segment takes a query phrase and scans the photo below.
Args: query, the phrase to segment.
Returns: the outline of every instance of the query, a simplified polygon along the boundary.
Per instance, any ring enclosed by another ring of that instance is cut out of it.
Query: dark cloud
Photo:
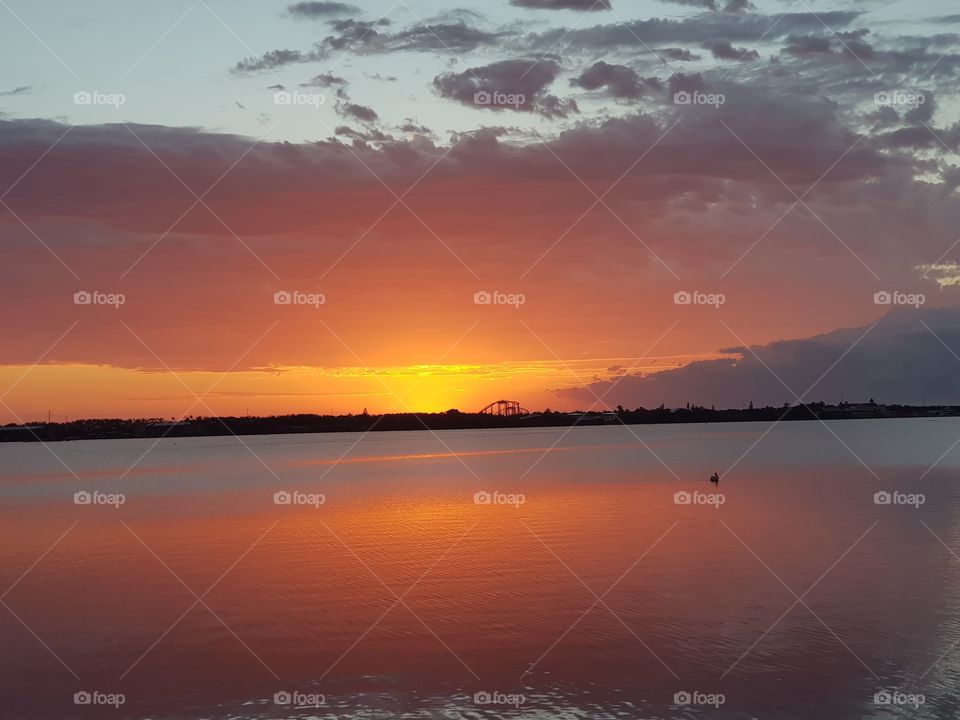
[[[247,58],[237,63],[234,67],[232,72],[239,73],[255,72],[274,69],[286,65],[308,61],[310,57],[305,55],[297,50],[274,50],[269,52],[258,58]]]
[[[360,9],[352,5],[338,2],[299,2],[288,7],[288,12],[294,17],[306,19],[328,18],[333,16],[359,13]]]
[[[559,47],[609,52],[618,48],[646,49],[661,44],[699,44],[721,38],[734,42],[754,42],[761,37],[770,42],[795,34],[822,32],[825,23],[835,29],[844,28],[861,16],[858,12],[832,11],[821,13],[788,13],[778,16],[737,13],[709,13],[679,20],[656,18],[573,29],[564,28],[529,34],[524,39],[524,45],[531,51],[553,47],[556,52]]]
[[[808,35],[802,36],[796,35],[792,35],[787,38],[787,44],[783,51],[792,55],[801,56],[833,53],[830,38],[824,36]]]
[[[936,97],[933,92],[928,91],[917,96],[923,98],[923,102],[908,110],[904,115],[904,119],[907,123],[914,124],[927,124],[931,122],[937,107]]]
[[[748,0],[729,0],[723,5],[716,0],[662,0],[660,1],[700,8],[713,11],[721,11],[731,13],[745,12],[754,8],[753,3]]]
[[[29,93],[32,89],[32,86],[28,85],[23,86],[19,86],[11,90],[7,91],[0,91],[0,96],[13,96],[25,94]]]
[[[634,99],[657,92],[661,92],[663,88],[657,78],[642,78],[633,70],[626,66],[609,64],[603,61],[599,61],[585,71],[577,78],[571,80],[571,85],[577,86],[587,90],[596,90],[605,87],[614,97],[630,99]]]
[[[864,60],[872,59],[875,54],[874,48],[863,39],[870,32],[867,28],[854,31],[836,33],[836,37],[841,48],[841,52],[849,58]]]
[[[703,44],[704,48],[710,50],[714,58],[741,61],[750,61],[759,59],[759,54],[756,50],[744,48],[739,48],[733,47],[729,41],[721,40],[714,40]]]
[[[233,73],[244,73],[275,69],[282,66],[296,63],[325,61],[335,52],[354,52],[360,54],[378,54],[407,51],[424,52],[441,52],[446,51],[467,52],[482,46],[494,46],[500,41],[502,34],[481,31],[462,22],[430,25],[419,24],[395,33],[383,32],[382,29],[391,25],[391,20],[384,18],[372,21],[349,19],[333,20],[328,23],[336,33],[314,44],[311,50],[305,52],[294,50],[273,50],[258,58],[246,58],[233,67]]]
[[[701,56],[694,54],[689,50],[684,48],[661,48],[657,50],[658,54],[670,60],[679,61],[691,61],[700,60]]]
[[[374,142],[381,143],[391,141],[395,138],[378,129],[373,129],[362,132],[346,126],[338,126],[335,130],[335,135],[344,137],[348,137],[354,140],[366,143]]]
[[[514,59],[471,68],[461,73],[450,72],[434,78],[434,86],[439,95],[479,109],[501,111],[510,110],[514,111],[535,112],[551,118],[564,117],[577,110],[575,102],[558,98],[545,92],[559,74],[561,66],[554,60],[545,60]]]
[[[436,135],[429,128],[408,118],[406,123],[400,127],[400,130],[405,133],[412,134],[418,134],[430,137]]]
[[[338,104],[337,110],[342,116],[349,117],[365,122],[375,122],[379,117],[377,113],[371,108],[353,103],[347,102]]]
[[[836,402],[843,396],[849,400],[866,402],[871,397],[882,403],[919,404],[925,396],[944,403],[960,403],[960,371],[947,347],[960,349],[960,310],[940,308],[936,309],[899,309],[888,312],[869,333],[867,327],[840,330],[810,338],[782,341],[749,348],[729,348],[736,356],[729,359],[697,362],[678,369],[645,376],[628,374],[618,381],[598,381],[585,388],[558,391],[560,395],[588,405],[596,398],[591,392],[601,396],[608,392],[607,401],[629,406],[655,407],[662,403],[675,408],[688,401],[707,406],[740,407],[749,402],[762,406],[796,402],[794,397],[779,380],[799,395],[816,383],[805,400]],[[836,366],[816,382],[836,361]],[[862,335],[863,339],[850,349]]]
[[[317,75],[309,81],[301,84],[301,87],[319,87],[323,88],[340,87],[344,87],[348,84],[345,79],[328,72]]]
[[[611,5],[610,0],[511,0],[511,5],[519,7],[555,10],[564,9],[584,11],[592,11],[611,10]]]
[[[479,30],[462,22],[444,24],[418,25],[383,39],[385,51],[397,51],[408,50],[425,51],[432,50],[439,51],[446,50],[469,51],[484,45],[493,45],[497,43],[500,35]]]

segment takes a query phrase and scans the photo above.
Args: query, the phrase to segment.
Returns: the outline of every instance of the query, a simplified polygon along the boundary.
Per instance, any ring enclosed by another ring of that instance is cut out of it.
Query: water
[[[960,543],[956,482],[960,461],[960,420],[946,419],[782,423],[774,428],[760,424],[555,428],[519,430],[234,437],[0,445],[0,706],[4,718],[563,718],[954,718],[960,704]],[[877,491],[898,491],[908,504],[875,505]],[[74,504],[76,492],[87,492],[120,505]],[[309,504],[276,504],[277,492],[288,493]],[[890,705],[874,701],[883,689],[901,692]],[[98,693],[91,704],[74,704],[77,692]],[[691,503],[677,502],[676,492],[699,493]],[[716,489],[705,480],[716,469],[723,477]]]

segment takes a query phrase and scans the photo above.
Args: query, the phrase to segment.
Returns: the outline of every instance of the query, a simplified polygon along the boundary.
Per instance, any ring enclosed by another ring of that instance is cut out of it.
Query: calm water
[[[960,585],[960,520],[958,423],[956,419],[784,423],[772,429],[760,424],[611,427],[496,431],[299,435],[213,438],[0,445],[0,715],[5,718],[520,718],[955,718],[960,707]],[[902,504],[875,504],[878,491],[896,492]],[[75,504],[77,492],[99,493],[90,504]],[[716,489],[705,480],[715,469],[724,476]],[[75,704],[77,692],[92,692],[91,704]]]

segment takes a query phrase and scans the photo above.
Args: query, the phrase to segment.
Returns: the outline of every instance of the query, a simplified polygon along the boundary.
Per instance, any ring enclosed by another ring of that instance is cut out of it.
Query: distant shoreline
[[[78,440],[247,435],[302,434],[310,433],[447,430],[615,425],[763,422],[850,419],[960,417],[960,406],[879,405],[874,403],[829,405],[820,402],[793,406],[717,410],[696,406],[674,409],[665,408],[587,412],[545,412],[502,416],[453,410],[440,413],[367,414],[334,416],[305,414],[261,417],[190,417],[180,421],[167,421],[159,419],[90,419],[59,423],[38,423],[0,427],[0,442],[48,442]]]

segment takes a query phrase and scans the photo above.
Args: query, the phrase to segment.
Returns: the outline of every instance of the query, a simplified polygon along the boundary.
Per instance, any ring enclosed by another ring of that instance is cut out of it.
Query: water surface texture
[[[960,581],[958,419],[857,421],[576,428],[99,441],[0,445],[0,705],[4,718],[564,718],[954,718],[960,710]],[[706,481],[714,470],[723,476],[717,488]]]

